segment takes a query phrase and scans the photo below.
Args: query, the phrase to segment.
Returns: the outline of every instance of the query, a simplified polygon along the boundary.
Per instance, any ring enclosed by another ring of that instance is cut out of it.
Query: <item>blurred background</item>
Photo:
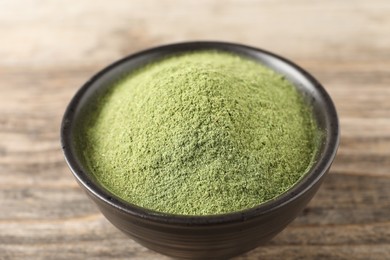
[[[126,237],[106,221],[77,185],[64,161],[59,140],[60,121],[67,104],[80,86],[99,70],[121,57],[140,50],[162,44],[194,40],[212,40],[236,42],[269,50],[292,60],[312,73],[325,87],[334,100],[339,113],[341,128],[341,143],[336,161],[319,192],[300,216],[270,243],[236,259],[390,259],[390,0],[331,0],[321,1],[299,0],[244,0],[236,1],[120,0],[113,1],[91,0],[78,1],[74,0],[0,0],[0,259],[169,259],[144,248]]]

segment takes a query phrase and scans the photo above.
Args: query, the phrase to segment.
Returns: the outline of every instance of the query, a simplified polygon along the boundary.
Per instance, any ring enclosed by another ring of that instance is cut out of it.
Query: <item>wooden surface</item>
[[[324,85],[334,100],[339,113],[341,126],[341,144],[335,163],[319,192],[300,216],[286,229],[268,244],[236,259],[390,259],[390,0],[366,1],[340,1],[336,0],[318,1],[303,0],[289,1],[201,1],[72,1],[2,0],[0,6],[0,259],[168,259],[144,248],[126,237],[107,222],[77,185],[66,165],[60,148],[59,131],[61,118],[67,104],[74,93],[92,74],[113,61],[129,53],[159,44],[185,40],[206,39],[233,41],[268,49],[292,59],[315,75]]]

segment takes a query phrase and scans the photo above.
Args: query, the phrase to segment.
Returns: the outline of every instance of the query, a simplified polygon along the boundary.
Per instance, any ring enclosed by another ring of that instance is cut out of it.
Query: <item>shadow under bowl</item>
[[[61,129],[61,141],[66,161],[79,184],[109,221],[120,230],[136,241],[148,248],[166,255],[179,258],[200,259],[225,259],[248,251],[268,241],[286,227],[299,213],[307,204],[316,192],[335,157],[339,141],[339,130],[337,114],[332,101],[320,83],[308,73],[293,63],[279,56],[263,50],[243,45],[223,42],[184,42],[150,49],[128,56],[116,62],[99,72],[80,88],[69,104],[63,118]],[[100,185],[86,169],[78,155],[75,145],[75,126],[82,115],[83,107],[100,95],[119,78],[140,67],[155,60],[171,55],[189,51],[207,50],[213,49],[235,53],[242,56],[249,57],[283,75],[296,86],[313,109],[319,127],[323,134],[316,160],[310,171],[295,185],[291,189],[272,200],[249,209],[222,215],[198,216],[186,216],[166,214],[149,210],[129,203],[116,196]]]

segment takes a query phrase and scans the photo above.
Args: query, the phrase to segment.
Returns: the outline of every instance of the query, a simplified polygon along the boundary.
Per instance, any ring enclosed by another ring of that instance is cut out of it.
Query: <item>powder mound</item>
[[[311,166],[316,147],[314,140],[317,130],[311,111],[295,88],[280,75],[251,60],[227,53],[212,51],[201,51],[169,57],[143,67],[127,76],[115,85],[89,109],[80,127],[78,140],[86,165],[99,182],[116,195],[133,204],[160,212],[187,215],[213,215],[247,209],[274,198],[294,185]]]

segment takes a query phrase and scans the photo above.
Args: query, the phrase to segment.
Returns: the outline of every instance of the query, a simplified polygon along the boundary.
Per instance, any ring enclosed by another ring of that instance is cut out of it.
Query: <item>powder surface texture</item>
[[[310,107],[305,104],[301,95],[292,84],[280,75],[250,59],[228,53],[209,50],[187,53],[162,59],[132,72],[115,84],[89,107],[78,129],[77,144],[87,168],[103,186],[117,196],[133,204],[159,212],[183,215],[212,215],[238,211],[253,207],[276,197],[292,187],[310,169],[316,150],[315,136],[318,131]]]

